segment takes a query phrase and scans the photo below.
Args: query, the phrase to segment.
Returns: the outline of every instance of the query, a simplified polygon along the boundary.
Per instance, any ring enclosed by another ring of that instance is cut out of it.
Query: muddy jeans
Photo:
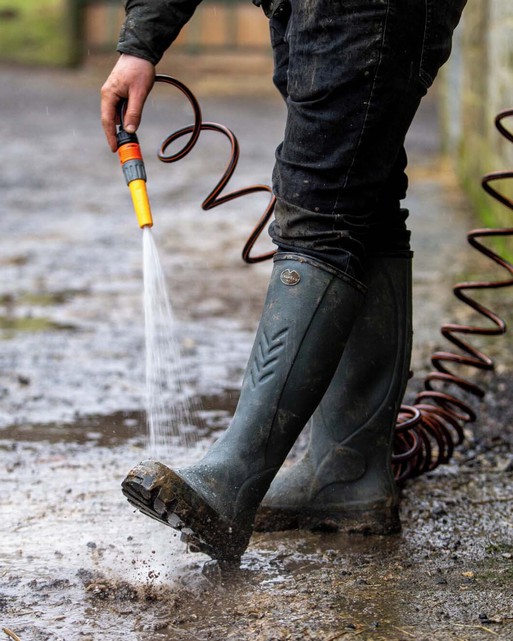
[[[450,52],[452,35],[467,0],[289,0],[275,4],[279,9],[269,17],[274,59],[274,83],[287,101],[287,122],[283,141],[277,149],[272,185],[278,200],[270,235],[280,249],[311,254],[360,279],[368,251],[400,251],[409,249],[409,233],[406,226],[407,211],[399,206],[407,190],[405,137],[420,102]]]

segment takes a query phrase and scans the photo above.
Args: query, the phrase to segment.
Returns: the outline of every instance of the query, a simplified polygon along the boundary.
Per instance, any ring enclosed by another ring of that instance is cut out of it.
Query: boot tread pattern
[[[288,327],[280,330],[273,336],[269,339],[265,331],[262,334],[262,338],[259,344],[251,371],[251,381],[253,389],[258,384],[266,381],[274,375],[275,371],[275,365],[278,361],[279,355],[285,344],[284,340],[289,332]]]
[[[127,476],[122,484],[123,494],[132,505],[144,514],[181,532],[181,540],[187,543],[191,552],[203,552],[226,566],[237,565],[249,541],[251,530],[233,528],[219,517],[183,479],[165,466],[157,462],[145,461],[134,468]]]

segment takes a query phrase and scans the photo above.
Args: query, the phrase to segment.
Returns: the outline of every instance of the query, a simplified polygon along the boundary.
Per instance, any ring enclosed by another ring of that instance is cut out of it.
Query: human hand
[[[101,121],[109,146],[114,153],[117,149],[116,132],[116,122],[118,122],[117,108],[121,99],[128,99],[127,108],[124,117],[124,129],[129,133],[134,133],[140,124],[143,107],[146,99],[153,85],[155,76],[155,67],[151,62],[128,54],[121,54],[116,64],[101,89]]]

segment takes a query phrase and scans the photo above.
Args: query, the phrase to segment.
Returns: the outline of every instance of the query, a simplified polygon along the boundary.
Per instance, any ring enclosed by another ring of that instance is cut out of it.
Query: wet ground
[[[90,70],[74,73],[0,68],[0,134],[4,159],[0,180],[3,242],[0,258],[0,448],[4,482],[0,502],[0,627],[28,640],[252,640],[504,640],[513,638],[513,502],[512,357],[510,336],[477,342],[496,359],[496,373],[479,375],[489,392],[452,463],[405,485],[402,503],[403,532],[398,536],[353,538],[299,533],[254,535],[239,574],[220,577],[203,556],[188,553],[173,531],[134,513],[120,494],[119,484],[128,469],[145,456],[141,238],[115,157],[105,147],[98,121],[98,89],[103,75]],[[181,99],[159,88],[150,101],[141,133],[155,218],[154,232],[166,273],[182,347],[186,381],[197,407],[194,417],[200,437],[195,447],[173,446],[173,465],[194,461],[230,419],[271,265],[245,266],[239,258],[242,244],[267,200],[258,195],[205,214],[198,208],[226,161],[226,143],[207,133],[191,156],[177,165],[162,166],[152,152],[168,131],[188,123],[191,116]],[[427,102],[409,138],[411,189],[408,201],[415,241],[415,373],[407,396],[419,391],[433,349],[446,346],[438,331],[441,322],[475,319],[451,295],[451,284],[481,274],[498,275],[465,244],[465,232],[477,224],[448,164],[439,154],[433,101]],[[272,94],[234,93],[237,84],[224,77],[217,85],[195,79],[206,119],[224,122],[238,134],[243,152],[233,187],[268,181],[275,148],[283,127],[283,106]],[[509,321],[511,293],[507,290],[487,296]]]

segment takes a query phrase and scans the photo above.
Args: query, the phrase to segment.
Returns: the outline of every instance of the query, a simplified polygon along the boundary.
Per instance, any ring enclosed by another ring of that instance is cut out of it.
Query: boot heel
[[[354,535],[387,535],[401,532],[401,523],[397,506],[392,507],[384,507],[367,510],[329,513],[321,516],[311,516],[300,518],[298,526],[302,529],[308,529],[314,532],[335,532]]]
[[[128,501],[141,512],[170,527],[181,532],[181,539],[187,543],[191,552],[203,552],[227,566],[239,564],[241,556],[248,544],[252,530],[236,527],[222,519],[184,479],[161,463],[153,461],[144,461],[131,470],[122,483],[122,490]]]

